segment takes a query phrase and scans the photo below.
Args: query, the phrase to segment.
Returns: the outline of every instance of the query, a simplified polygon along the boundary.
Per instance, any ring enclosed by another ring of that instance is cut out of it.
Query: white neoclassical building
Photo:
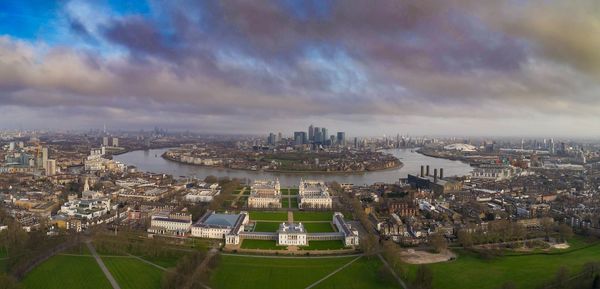
[[[329,193],[328,188],[323,181],[309,180],[301,180],[299,187],[299,208],[304,209],[328,209],[332,208],[332,199]]]
[[[251,208],[281,208],[281,193],[280,184],[278,179],[274,180],[255,180],[251,188],[251,193],[248,199],[248,206]]]
[[[239,244],[240,239],[238,234],[244,230],[244,226],[248,224],[249,220],[249,216],[247,212],[243,211],[238,214],[226,214],[216,213],[213,211],[209,211],[204,215],[191,227],[192,236],[195,237],[215,239],[224,239],[226,244]]]
[[[291,245],[294,246],[304,246],[308,245],[307,233],[302,224],[303,223],[294,224],[296,223],[283,223],[279,225],[278,236],[278,245],[287,246]]]

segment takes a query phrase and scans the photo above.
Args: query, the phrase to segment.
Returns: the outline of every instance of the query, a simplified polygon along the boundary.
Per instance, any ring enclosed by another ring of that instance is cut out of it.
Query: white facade
[[[208,211],[205,215],[198,220],[191,228],[192,237],[216,239],[224,239],[226,244],[239,244],[239,233],[243,231],[245,226],[249,221],[249,214],[243,211],[238,214],[218,214],[212,211]]]
[[[302,224],[302,223],[295,224],[293,223],[281,223],[278,232],[278,245],[293,246],[304,246],[308,245],[307,234]]]
[[[214,190],[216,191],[204,189],[206,190],[203,190],[191,189],[189,193],[185,195],[185,200],[191,202],[211,202],[214,198],[216,196],[220,194],[220,190]]]
[[[159,215],[155,215],[151,217],[151,225],[147,232],[157,234],[180,235],[184,235],[189,232],[192,224],[191,217],[190,219],[176,218]]]
[[[343,214],[339,212],[335,212],[333,216],[333,224],[337,227],[338,231],[344,234],[344,242],[345,246],[355,246],[359,245],[359,238],[358,231],[350,226],[344,219]]]
[[[278,179],[274,181],[260,180],[256,180],[251,187],[251,193],[248,199],[248,206],[251,208],[281,208],[281,193],[279,180]]]
[[[332,199],[324,182],[325,181],[302,180],[299,186],[299,208],[310,209],[330,209],[332,206]]]

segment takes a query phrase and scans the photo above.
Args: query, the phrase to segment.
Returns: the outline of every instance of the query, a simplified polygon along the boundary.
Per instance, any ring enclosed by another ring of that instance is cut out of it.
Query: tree
[[[21,288],[21,287],[16,279],[9,275],[3,273],[1,274],[0,275],[0,288],[3,289],[17,289]]]
[[[440,253],[444,251],[448,248],[448,245],[446,240],[442,233],[437,233],[432,235],[430,239],[430,243],[436,253]]]
[[[208,175],[210,176],[205,177],[204,182],[211,184],[216,183],[218,182],[218,178],[217,177],[213,175]]]
[[[461,245],[465,248],[469,248],[473,246],[473,235],[469,231],[465,229],[461,229],[457,234],[458,240]]]
[[[600,275],[596,275],[594,278],[592,289],[600,289]]]
[[[420,265],[417,269],[416,274],[415,280],[414,280],[413,284],[416,289],[430,289],[432,288],[433,280],[433,274],[430,268],[424,265]]]
[[[564,224],[560,224],[558,230],[559,231],[560,239],[564,242],[573,237],[573,231],[571,227],[566,224],[562,223]]]
[[[545,233],[546,242],[547,241],[549,241],[550,233],[553,231],[554,227],[554,221],[552,218],[546,217],[541,219],[540,224],[542,228],[542,229]]]

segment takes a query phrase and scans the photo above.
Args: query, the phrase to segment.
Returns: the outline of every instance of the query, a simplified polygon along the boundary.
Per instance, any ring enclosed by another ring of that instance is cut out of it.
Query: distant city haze
[[[162,128],[209,133],[262,134],[303,130],[311,123],[345,132],[347,136],[422,135],[597,137],[600,133],[600,9],[598,1],[462,1],[354,0],[344,1],[100,1],[69,0],[65,1],[1,1],[0,7],[0,129],[89,129],[132,130]]]

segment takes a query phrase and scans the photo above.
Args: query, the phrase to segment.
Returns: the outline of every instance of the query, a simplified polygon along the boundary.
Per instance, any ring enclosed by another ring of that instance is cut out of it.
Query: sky
[[[346,131],[348,135],[375,136],[383,135],[534,136],[600,137],[600,2],[593,0],[490,0],[308,0],[250,1],[245,0],[199,1],[118,0],[98,1],[0,0],[0,129],[101,129],[105,123],[109,129],[163,128],[213,133],[245,133],[249,134],[305,130],[311,124],[328,127],[330,132]]]

